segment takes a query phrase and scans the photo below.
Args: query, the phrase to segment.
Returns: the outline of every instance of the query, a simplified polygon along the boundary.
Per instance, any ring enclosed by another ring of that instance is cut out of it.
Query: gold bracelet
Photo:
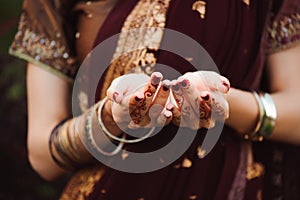
[[[49,142],[49,148],[50,154],[55,163],[63,169],[68,170],[66,171],[73,170],[74,168],[72,165],[71,161],[68,160],[68,158],[66,158],[64,153],[62,151],[58,143],[58,130],[60,127],[66,120],[64,120],[57,125],[55,127],[52,131],[50,135]],[[60,158],[57,158],[54,152],[54,147],[56,151]]]
[[[129,139],[124,138],[120,138],[110,133],[105,126],[102,120],[101,116],[102,110],[104,106],[104,105],[108,98],[106,97],[102,100],[101,100],[99,104],[97,118],[98,116],[98,122],[101,128],[106,135],[110,138],[119,142],[126,143],[137,143],[142,141],[150,137],[153,133],[155,129],[155,127],[152,127],[149,132],[142,137],[135,139],[127,140]]]
[[[252,93],[255,98],[259,109],[257,118],[257,122],[255,128],[253,132],[249,134],[245,134],[244,137],[244,138],[248,140],[249,139],[253,141],[262,141],[263,139],[263,138],[259,133],[259,131],[261,127],[264,114],[265,110],[261,100],[260,97],[256,91],[253,91]]]
[[[119,153],[122,148],[124,144],[123,142],[120,142],[118,146],[111,152],[107,152],[101,149],[97,144],[93,136],[92,131],[92,118],[96,113],[97,106],[100,104],[98,103],[92,107],[87,116],[86,122],[85,133],[86,131],[86,136],[91,145],[89,147],[91,151],[95,152],[95,151],[100,153],[106,156],[113,156]],[[125,138],[125,135],[123,135],[123,138]]]
[[[256,100],[259,107],[259,111],[258,120],[254,131],[251,134],[247,134],[243,137],[246,139],[250,139],[253,141],[261,141],[265,138],[270,136],[275,128],[275,124],[277,116],[276,107],[274,102],[270,95],[266,93],[259,95],[255,92],[253,92],[254,95]]]
[[[262,124],[259,130],[260,135],[264,137],[269,137],[272,133],[275,127],[277,115],[276,107],[274,102],[271,96],[267,93],[264,93],[266,94],[260,96],[264,109],[265,107],[265,112],[263,117]]]
[[[67,155],[65,156],[74,163],[76,163],[76,165],[80,165],[80,164],[84,163],[82,157],[82,156],[77,153],[80,149],[77,144],[79,142],[81,142],[77,140],[77,141],[70,139],[73,138],[75,136],[76,132],[72,133],[74,134],[72,136],[68,129],[71,123],[70,119],[69,121],[66,122],[59,128],[58,133],[59,131],[58,136],[60,143],[59,143],[63,152]]]

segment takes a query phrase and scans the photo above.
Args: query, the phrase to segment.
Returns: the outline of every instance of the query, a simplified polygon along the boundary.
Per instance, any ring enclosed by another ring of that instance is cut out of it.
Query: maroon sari
[[[256,145],[255,161],[263,162],[266,170],[264,189],[262,185],[262,173],[250,178],[246,177],[247,170],[245,142],[229,127],[225,127],[214,149],[203,159],[199,159],[196,153],[205,136],[205,130],[199,130],[191,146],[180,158],[170,165],[158,171],[139,174],[127,173],[108,168],[103,171],[101,166],[97,166],[80,170],[75,174],[65,190],[62,199],[105,199],[109,200],[124,199],[164,200],[201,199],[260,199],[262,195],[267,199],[282,197],[283,190],[288,191],[277,181],[275,187],[271,184],[273,170],[280,175],[282,171],[280,167],[284,160],[284,152],[286,147],[274,143],[266,142]],[[221,74],[230,80],[232,87],[249,90],[267,90],[264,68],[266,52],[281,50],[296,44],[300,42],[300,18],[295,17],[293,13],[300,14],[300,6],[298,1],[288,0],[281,6],[281,1],[259,0],[250,0],[249,8],[242,0],[207,0],[205,19],[201,19],[198,12],[192,10],[193,0],[172,0],[168,10],[166,28],[178,31],[187,35],[195,40],[205,48],[216,64]],[[65,17],[74,5],[75,1],[65,1],[61,4],[53,1],[38,1],[37,5],[54,14],[49,17],[49,13],[41,13],[35,4],[28,0],[24,8],[26,14],[20,24],[19,31],[11,48],[11,53],[15,55],[50,69],[58,71],[64,77],[74,78],[73,56],[77,56],[73,47],[75,35],[73,16]],[[94,46],[120,31],[126,18],[133,8],[138,0],[120,0],[110,13],[97,35]],[[163,134],[159,134],[146,141],[125,147],[129,150],[138,151],[166,144],[174,135],[176,127],[170,125],[161,130]],[[163,63],[174,68],[182,73],[196,70],[182,59],[177,58],[168,52],[159,50],[155,53],[159,63]],[[177,167],[187,158],[191,161],[191,165],[187,167]],[[35,45],[40,45],[44,54],[37,54],[36,49],[31,48]],[[67,51],[59,55],[59,59],[53,57],[59,48]],[[45,43],[53,44],[52,40],[57,41],[51,49],[45,47]],[[291,195],[285,195],[293,198],[297,196],[296,187]],[[30,32],[31,37],[24,37],[25,30]],[[68,12],[61,8],[68,3]],[[54,34],[52,30],[60,32],[60,37]],[[96,97],[100,96],[101,83]],[[294,152],[291,147],[287,152]],[[282,193],[277,194],[274,189]],[[68,24],[64,18],[69,20]],[[48,24],[52,24],[49,29]],[[271,34],[273,30],[276,34]],[[272,157],[276,153],[277,157]],[[298,177],[292,175],[288,177]],[[275,162],[276,166],[271,165]]]
[[[199,159],[197,155],[197,148],[202,142],[206,131],[199,130],[193,143],[187,151],[177,160],[169,166],[157,171],[140,174],[134,174],[117,171],[113,169],[107,169],[105,174],[95,186],[94,192],[87,199],[173,199],[245,199],[257,199],[262,193],[261,177],[256,177],[251,180],[246,180],[246,158],[240,153],[243,148],[241,139],[229,127],[225,127],[219,140],[211,153],[203,159]],[[178,31],[187,35],[195,40],[205,48],[218,66],[220,73],[229,79],[233,87],[251,90],[252,89],[259,90],[264,64],[263,42],[262,37],[268,14],[271,8],[269,1],[251,1],[250,8],[240,1],[228,1],[220,6],[220,1],[215,0],[207,2],[207,13],[205,19],[201,20],[198,13],[191,10],[194,0],[185,1],[173,0],[170,5],[167,17],[166,28]],[[119,32],[127,16],[133,8],[137,0],[120,1],[111,12],[98,34],[95,46],[108,37]],[[187,64],[183,59],[175,58],[168,52],[161,50],[155,53],[159,63],[165,64],[174,68],[182,74],[189,71],[196,71],[193,67]],[[167,137],[171,138],[177,129],[170,125],[161,131],[161,133],[150,139],[139,144],[127,145],[127,150],[136,151],[157,145],[157,141],[168,141]],[[192,161],[192,166],[188,168],[175,168],[186,158]],[[191,55],[192,58],[198,55]]]

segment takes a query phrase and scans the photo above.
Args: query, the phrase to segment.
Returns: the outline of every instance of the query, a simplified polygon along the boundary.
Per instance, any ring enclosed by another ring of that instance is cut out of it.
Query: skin
[[[70,98],[71,84],[64,80],[32,64],[28,64],[27,79],[28,105],[28,146],[29,160],[33,168],[46,180],[53,180],[66,172],[58,167],[52,159],[49,152],[48,145],[48,141],[51,131],[56,124],[69,115],[70,111],[69,106]],[[276,127],[272,135],[269,139],[299,145],[300,143],[300,108],[299,104],[300,94],[300,81],[299,77],[300,71],[300,45],[277,53],[269,55],[267,61],[267,66],[270,82],[271,95],[276,105],[278,118],[277,116]],[[231,88],[226,96],[229,106],[229,117],[225,123],[236,130],[242,135],[254,130],[258,113],[258,107],[254,97],[251,93],[237,89]],[[113,95],[109,94],[110,99],[105,105],[104,112],[109,113],[112,107],[114,99]],[[113,128],[105,119],[103,119],[110,131],[117,135],[118,131]],[[166,113],[162,111],[164,116],[168,118]],[[160,101],[165,101],[163,96]],[[137,95],[134,95],[130,101]],[[177,115],[174,111],[173,115]]]

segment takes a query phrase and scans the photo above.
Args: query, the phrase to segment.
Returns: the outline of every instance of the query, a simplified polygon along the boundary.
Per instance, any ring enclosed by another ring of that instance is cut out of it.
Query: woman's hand
[[[163,75],[155,71],[150,77],[144,74],[129,74],[116,78],[108,89],[107,94],[111,104],[111,113],[116,124],[122,129],[130,128],[133,129],[141,127],[148,128],[155,126],[163,126],[171,122],[172,113],[164,108],[169,97],[170,91],[170,81],[166,80],[162,81]]]
[[[171,82],[171,86],[173,95],[176,103],[169,103],[166,109],[172,111],[173,115],[173,123],[179,126],[186,127],[193,129],[206,128],[210,128],[214,127],[216,120],[224,120],[228,117],[229,109],[228,104],[224,95],[229,91],[230,83],[227,78],[224,77],[215,72],[209,71],[198,71],[196,72],[189,72],[178,78],[178,79]]]

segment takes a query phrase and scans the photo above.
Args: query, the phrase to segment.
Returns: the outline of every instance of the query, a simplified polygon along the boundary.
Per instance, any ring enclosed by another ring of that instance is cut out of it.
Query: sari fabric
[[[262,195],[262,183],[263,169],[262,165],[252,162],[248,163],[250,151],[246,142],[242,142],[229,127],[225,127],[217,144],[207,157],[200,159],[197,155],[197,150],[202,143],[205,134],[204,130],[199,130],[193,143],[187,151],[177,160],[169,166],[157,171],[140,174],[134,174],[117,171],[113,169],[107,169],[106,172],[96,185],[94,190],[87,199],[260,199]],[[195,1],[189,1],[172,0],[167,15],[166,28],[174,30],[189,36],[203,46],[214,60],[221,74],[229,78],[233,87],[259,90],[264,64],[263,36],[271,6],[269,1],[251,1],[250,8],[240,1],[228,1],[220,6],[218,1],[207,1],[207,12],[204,20],[199,17],[199,13],[192,11],[192,5]],[[119,2],[112,11],[100,30],[96,39],[95,46],[103,41],[109,36],[119,32],[127,16],[138,1],[132,0],[124,2]],[[183,59],[175,58],[168,51],[158,50],[156,54],[157,62],[170,66],[182,74],[196,70]],[[167,137],[172,137],[177,128],[170,125],[161,131],[164,134],[159,134],[148,140],[136,145],[128,145],[127,149],[134,151],[140,151],[150,146],[157,145],[158,141],[168,141]],[[252,177],[247,175],[249,171],[249,165],[258,167],[252,167],[258,174]],[[182,165],[187,160],[193,164],[188,167]],[[192,53],[190,57],[195,58],[198,56]],[[100,92],[95,96],[100,96]]]
[[[263,142],[254,146],[254,155],[252,155],[251,145],[238,137],[232,129],[225,127],[214,149],[203,159],[199,159],[198,150],[206,133],[201,129],[190,147],[180,158],[170,165],[158,171],[140,174],[125,173],[101,166],[88,167],[75,173],[62,194],[61,199],[104,199],[111,200],[120,199],[161,200],[170,199],[174,200],[191,199],[261,199],[263,195],[266,199],[287,197],[291,199],[299,196],[297,189],[285,187],[283,179],[277,178],[288,174],[286,181],[291,180],[295,181],[299,174],[283,171],[284,161],[293,159],[284,156],[298,151],[296,149],[270,142]],[[206,2],[206,11],[205,18],[201,19],[198,12],[192,10],[192,6],[195,0],[172,0],[169,6],[167,14],[166,28],[178,31],[192,38],[205,48],[216,64],[221,74],[230,80],[232,87],[249,90],[257,90],[268,89],[264,82],[265,59],[267,54],[297,45],[300,40],[300,1],[288,0],[283,1],[257,0],[250,0],[250,7],[241,0],[210,0]],[[10,53],[44,68],[68,80],[74,79],[76,72],[89,50],[111,36],[120,32],[127,17],[139,0],[118,1],[114,7],[96,1],[92,1],[99,8],[104,8],[109,12],[101,27],[95,20],[90,27],[91,31],[86,48],[79,48],[86,43],[75,42],[79,32],[83,35],[87,28],[81,20],[83,15],[89,19],[91,13],[97,16],[97,9],[91,9],[78,1],[63,1],[45,0],[41,1],[25,0],[19,30],[11,47]],[[169,125],[162,130],[163,133],[141,143],[127,146],[128,150],[139,151],[165,144],[174,136],[176,127]],[[176,58],[168,52],[160,50],[154,52],[158,63],[163,63],[182,73],[196,70],[183,59]],[[102,81],[95,97],[100,98]],[[191,57],[196,59],[197,55],[191,53]],[[91,5],[90,1],[86,1],[86,5]],[[295,167],[297,161],[293,160]],[[90,101],[90,106],[95,102]]]

